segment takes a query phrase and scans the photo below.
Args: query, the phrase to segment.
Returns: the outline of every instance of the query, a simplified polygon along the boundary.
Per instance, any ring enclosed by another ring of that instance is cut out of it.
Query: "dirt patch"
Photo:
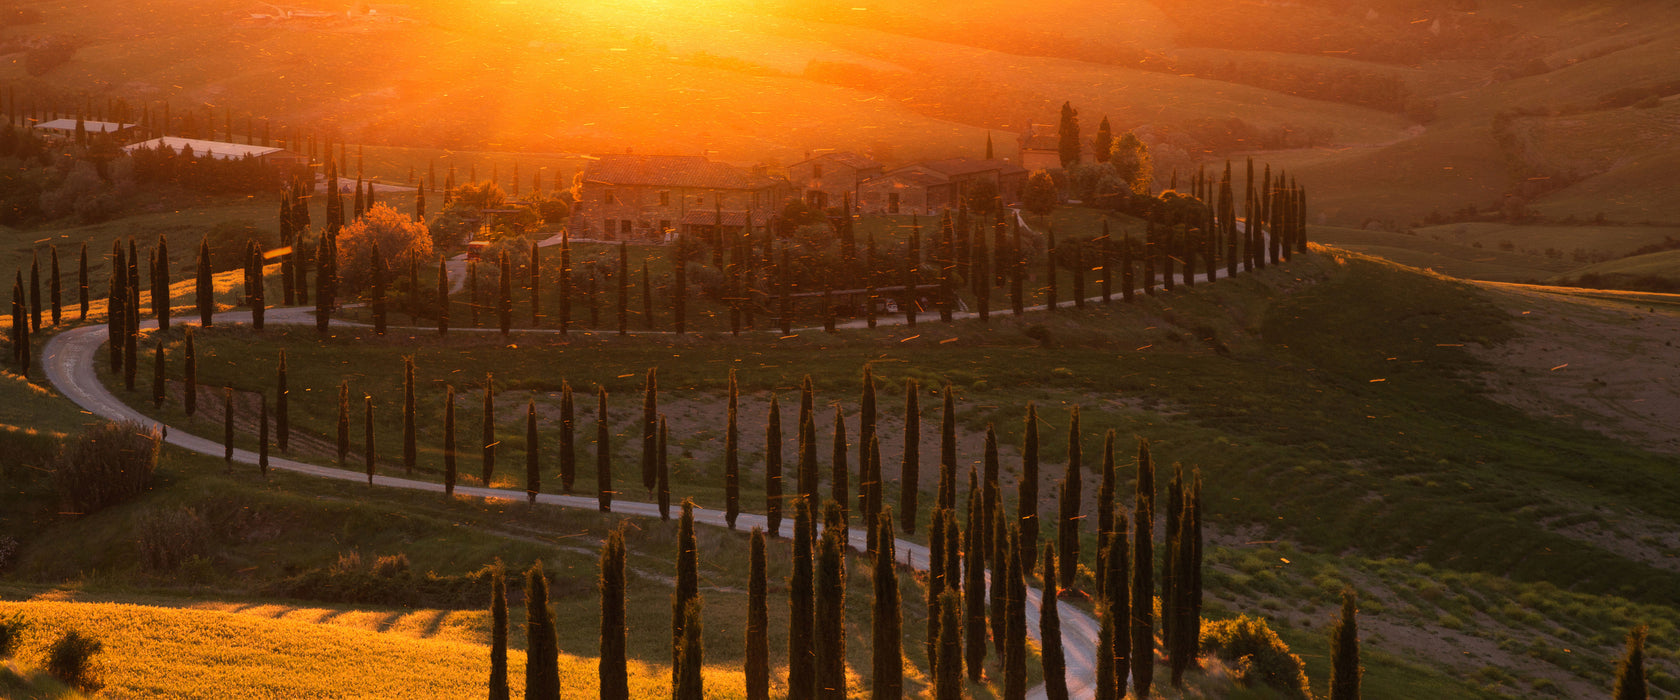
[[[1571,423],[1653,451],[1680,455],[1680,364],[1680,307],[1545,292],[1543,288],[1508,285],[1488,285],[1491,299],[1512,314],[1519,336],[1494,347],[1473,347],[1469,350],[1495,368],[1481,376],[1491,398],[1529,413]]]

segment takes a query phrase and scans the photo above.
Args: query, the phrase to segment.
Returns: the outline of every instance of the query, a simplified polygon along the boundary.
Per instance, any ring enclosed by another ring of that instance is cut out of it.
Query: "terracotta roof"
[[[954,177],[989,171],[996,171],[1002,175],[1006,175],[1026,172],[1023,168],[1009,161],[960,158],[947,159],[923,162],[919,165],[949,177]]]
[[[702,156],[671,156],[612,154],[597,156],[584,170],[584,180],[609,184],[720,189],[752,190],[771,186],[774,181],[767,176],[755,175],[746,170],[723,163],[714,162]]]
[[[793,165],[821,160],[830,160],[858,170],[883,167],[881,163],[861,155],[847,151],[839,151],[822,154]]]
[[[895,181],[903,185],[913,187],[930,187],[949,183],[949,178],[938,173],[924,171],[920,166],[912,165],[897,169],[877,177],[869,178],[864,183],[871,183],[884,180]]]
[[[739,211],[721,211],[721,218],[716,210],[709,210],[697,209],[688,211],[684,214],[683,223],[689,225],[713,225],[721,219],[722,226],[747,226],[747,212]]]

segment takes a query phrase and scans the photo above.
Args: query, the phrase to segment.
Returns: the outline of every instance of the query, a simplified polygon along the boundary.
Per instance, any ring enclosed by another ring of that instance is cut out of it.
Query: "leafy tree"
[[[749,594],[744,666],[747,700],[769,700],[770,673],[768,639],[768,592],[766,550],[766,542],[763,530],[755,527],[750,535]]]
[[[1349,589],[1342,591],[1342,603],[1339,619],[1331,631],[1331,678],[1329,684],[1329,700],[1358,700],[1360,696],[1360,680],[1361,674],[1357,619],[1357,600],[1355,592]],[[1639,684],[1643,686],[1642,659],[1642,649],[1636,649],[1634,636],[1630,634],[1628,655],[1619,671],[1614,698],[1643,698],[1645,694],[1642,687],[1635,692],[1626,688],[1624,681],[1629,678],[1630,671],[1638,676]],[[1638,641],[1642,647],[1642,633]]]
[[[929,555],[926,594],[927,618],[929,622],[925,650],[936,678],[940,676],[939,664],[940,635],[945,631],[943,625],[934,622],[942,619],[940,614],[941,596],[947,586],[944,567],[946,539],[944,533],[948,510],[936,506],[931,510],[929,533]]]
[[[526,573],[527,649],[525,697],[531,700],[558,700],[560,689],[559,685],[558,646],[553,616],[548,606],[548,581],[540,559]]]
[[[413,261],[433,258],[434,252],[433,240],[425,227],[385,204],[376,204],[361,217],[351,222],[331,238],[337,253],[335,276],[351,292],[363,290],[373,284],[376,266],[387,279]]]
[[[871,668],[873,698],[896,698],[902,696],[903,672],[901,652],[902,636],[902,613],[895,561],[895,540],[893,536],[892,515],[890,508],[884,508],[877,516],[876,528],[878,540],[874,555],[872,621],[872,664]]]
[[[1068,441],[1068,460],[1064,494],[1062,500],[1060,541],[1062,550],[1060,581],[1063,588],[1072,588],[1079,561],[1079,524],[1083,517],[1079,507],[1082,501],[1082,451],[1079,432],[1080,426],[1078,405],[1071,408]],[[1045,571],[1046,577],[1053,572]]]
[[[489,699],[494,700],[509,700],[507,647],[508,643],[508,616],[505,586],[505,571],[499,561],[492,569],[492,599],[491,603],[492,621],[491,671],[489,681]]]
[[[1099,490],[1097,498],[1097,535],[1096,548],[1098,555],[1096,574],[1097,591],[1105,591],[1104,578],[1106,566],[1103,560],[1107,554],[1108,543],[1113,534],[1114,528],[1115,467],[1113,450],[1115,431],[1111,429],[1105,433],[1103,448]]]

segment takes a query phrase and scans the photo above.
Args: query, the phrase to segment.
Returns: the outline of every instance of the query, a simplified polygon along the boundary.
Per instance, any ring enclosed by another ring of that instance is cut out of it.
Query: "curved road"
[[[226,447],[220,442],[172,429],[126,405],[100,382],[94,368],[99,349],[105,342],[106,329],[100,325],[87,325],[57,334],[50,339],[43,350],[42,361],[48,380],[66,397],[93,414],[115,421],[131,421],[164,430],[166,443],[206,455],[222,456]],[[1100,625],[1089,615],[1070,604],[1058,603],[1070,696],[1084,700],[1094,699],[1095,649]],[[323,478],[360,482],[367,480],[366,473],[295,461],[270,454],[270,467]],[[931,555],[926,546],[901,539],[895,539],[897,561],[923,572]],[[313,308],[287,307],[266,310],[265,322],[288,325],[314,325]],[[521,500],[528,496],[522,491],[457,485],[457,495],[489,499]],[[381,475],[373,477],[374,485],[443,493],[443,484]],[[598,510],[597,498],[539,493],[538,502],[556,506]],[[657,504],[615,499],[612,505],[614,514],[659,518]],[[1027,598],[1028,636],[1037,640],[1041,592],[1029,586]],[[718,527],[727,527],[722,510],[695,509],[695,522]],[[737,519],[738,529],[768,528],[764,515],[742,512]],[[216,319],[224,323],[247,323],[251,314],[247,312],[221,312]],[[850,529],[850,545],[860,552],[866,549],[866,530]],[[248,450],[234,449],[234,461],[254,465],[258,455]],[[790,519],[784,519],[778,536],[791,540],[794,526]],[[1028,693],[1034,700],[1047,697],[1043,685]],[[142,328],[156,328],[156,321],[146,321]],[[361,325],[333,321],[340,325]]]

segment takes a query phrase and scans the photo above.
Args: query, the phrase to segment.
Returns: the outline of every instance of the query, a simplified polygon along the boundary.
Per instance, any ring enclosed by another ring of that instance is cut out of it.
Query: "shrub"
[[[0,659],[8,658],[14,654],[20,643],[23,631],[27,628],[28,624],[25,620],[18,616],[0,617]]]
[[[191,557],[205,555],[209,548],[210,528],[193,508],[180,508],[166,511],[154,511],[142,519],[139,527],[140,537],[139,542],[142,558],[148,567],[159,570],[174,569]]]
[[[407,575],[410,567],[408,559],[405,554],[399,553],[394,555],[381,556],[377,558],[372,568],[373,575],[382,578],[391,578]]]
[[[1294,700],[1307,700],[1311,698],[1307,679],[1301,659],[1290,652],[1289,648],[1268,626],[1265,620],[1244,615],[1235,619],[1204,623],[1202,634],[1202,646],[1204,650],[1232,664],[1238,681],[1249,687],[1259,685],[1271,688]]]
[[[490,567],[462,575],[415,574],[411,569],[408,558],[403,554],[377,557],[369,567],[359,553],[353,551],[340,554],[334,563],[325,567],[312,568],[278,582],[268,591],[279,596],[337,603],[349,603],[453,609],[472,609],[483,606],[482,593],[492,575]],[[562,579],[556,582],[560,590],[573,594],[588,590],[578,581]]]
[[[55,486],[68,511],[83,514],[91,513],[134,496],[147,489],[157,462],[160,438],[156,431],[132,422],[102,423],[87,430],[81,437],[66,444],[61,451],[54,473]]]
[[[66,684],[79,689],[91,691],[101,687],[94,658],[103,648],[102,642],[72,629],[59,638],[50,648],[46,668],[49,674]]]

